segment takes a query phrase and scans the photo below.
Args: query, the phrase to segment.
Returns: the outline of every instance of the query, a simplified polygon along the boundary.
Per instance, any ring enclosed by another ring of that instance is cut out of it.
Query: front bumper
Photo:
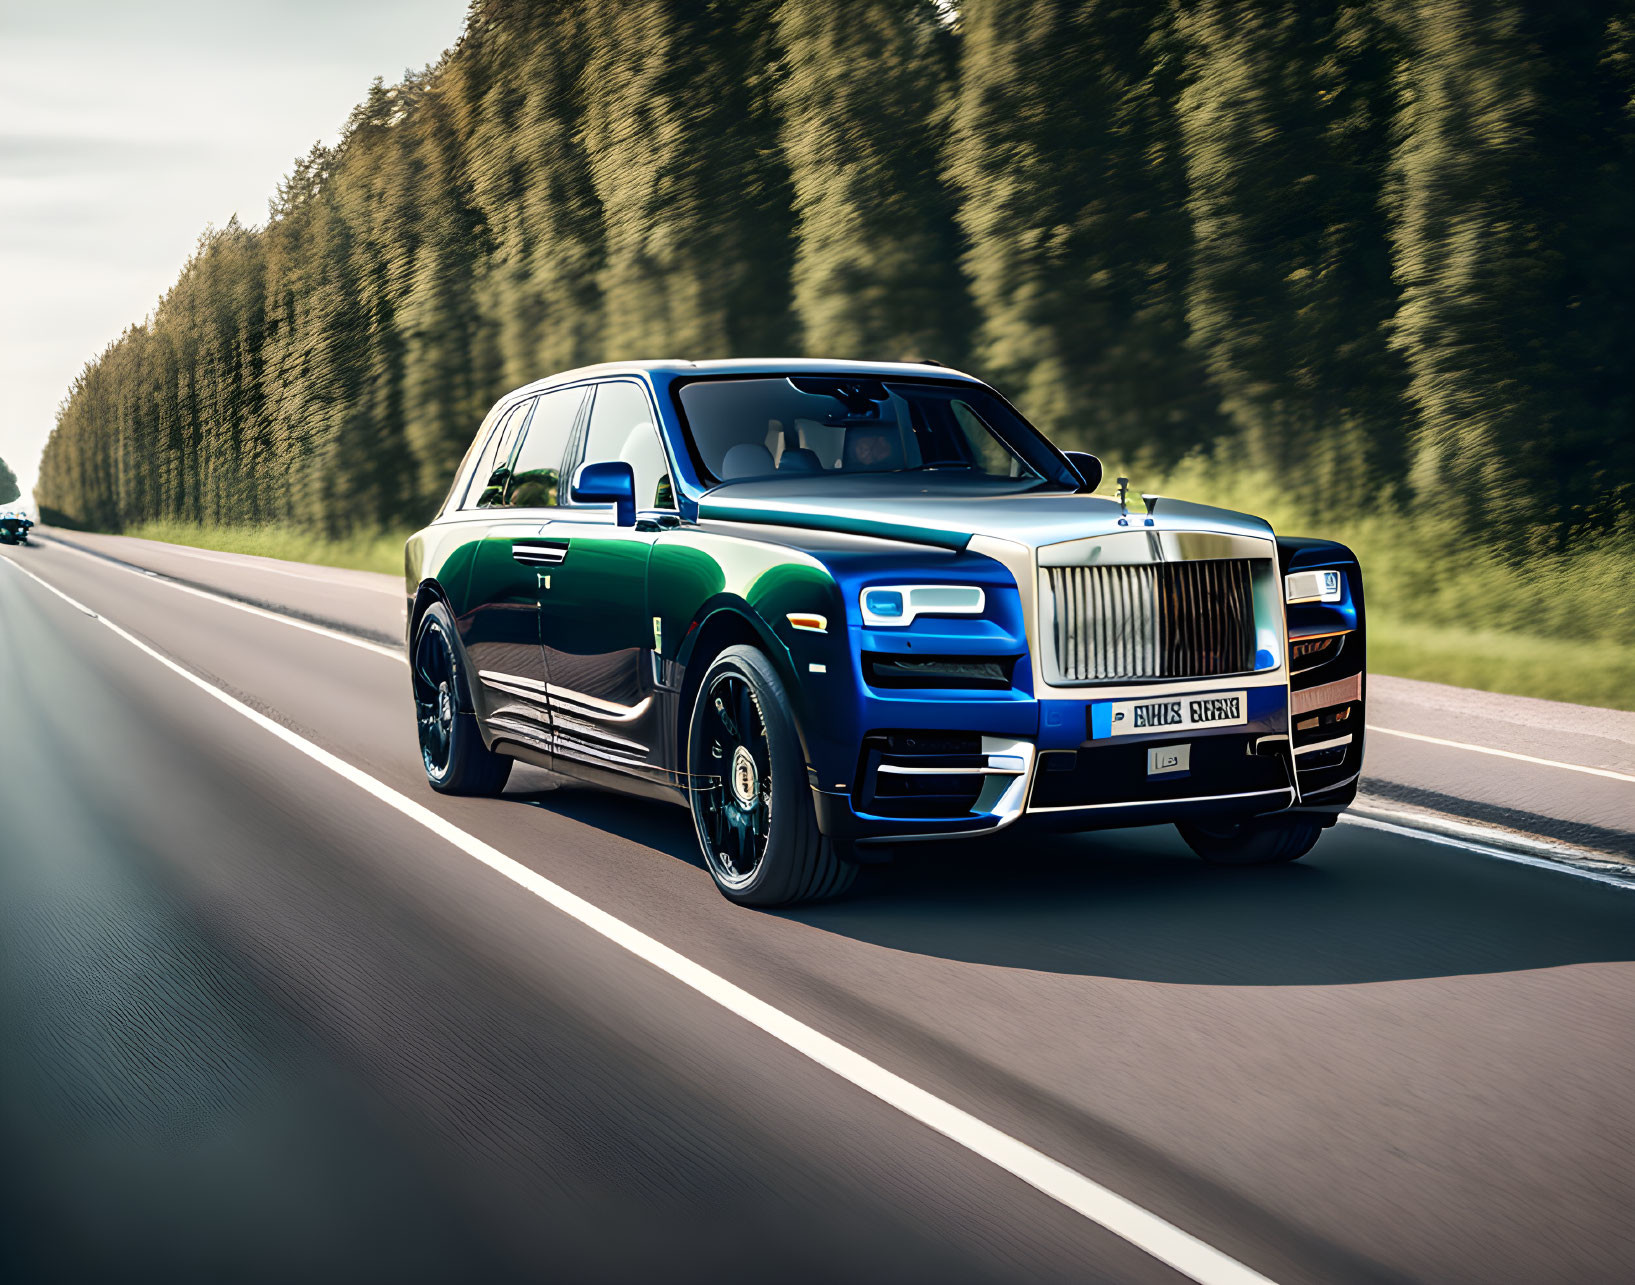
[[[1040,676],[1034,558],[1020,547],[993,541],[986,554],[1009,568],[1011,583],[987,582],[989,615],[980,621],[921,620],[901,631],[850,629],[850,654],[825,656],[832,686],[813,688],[804,712],[814,805],[825,833],[859,843],[978,836],[1013,827],[1086,830],[1215,818],[1249,817],[1293,810],[1336,816],[1355,796],[1362,758],[1366,689],[1361,578],[1353,560],[1345,562],[1346,601],[1285,612],[1281,580],[1269,575],[1256,579],[1257,660],[1270,651],[1277,665],[1242,675],[1179,680],[1048,684]],[[883,691],[868,684],[856,657],[889,651],[1016,658],[1009,691]],[[1032,747],[1016,786],[996,803],[974,774],[965,780],[963,801],[952,786],[931,785],[923,798],[899,782],[882,786],[882,767],[916,765],[915,747],[893,741],[955,739],[966,736],[963,759],[950,744],[932,748],[969,767],[985,765],[979,740],[1003,740]],[[1247,695],[1244,722],[1214,727],[1159,728],[1137,732],[1106,704],[1205,697],[1239,691]],[[1187,746],[1191,762],[1175,772],[1148,761],[1148,749]],[[1343,636],[1342,643],[1297,657],[1278,639]],[[1095,706],[1104,707],[1099,725],[1091,716]],[[849,692],[835,681],[849,672]]]
[[[1012,704],[991,730],[979,726],[994,709],[988,702],[948,700],[903,703],[892,711],[900,729],[869,732],[847,789],[811,773],[810,786],[820,826],[830,837],[863,844],[980,836],[1020,824],[1031,830],[1088,830],[1221,817],[1246,817],[1287,810],[1302,803],[1289,740],[1288,688],[1284,682],[1247,685],[1247,721],[1233,726],[1114,737],[1092,735],[1091,700],[1029,702],[1028,728],[1018,728],[1018,709]],[[1186,745],[1189,759],[1184,770],[1150,771],[1149,749]],[[919,713],[936,728],[965,727],[965,733],[908,731]],[[1155,699],[1171,689],[1160,686],[1150,689]],[[1196,681],[1182,689],[1200,695]],[[1220,688],[1245,686],[1225,679]]]

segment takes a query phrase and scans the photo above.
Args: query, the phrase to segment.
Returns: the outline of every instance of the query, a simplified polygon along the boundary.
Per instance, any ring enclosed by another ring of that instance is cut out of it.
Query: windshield
[[[935,472],[989,481],[1008,480],[1027,488],[1076,489],[1078,481],[1062,458],[1002,400],[979,385],[878,379],[840,374],[693,380],[681,385],[677,395],[690,450],[708,482],[724,482],[771,476],[882,473]]]

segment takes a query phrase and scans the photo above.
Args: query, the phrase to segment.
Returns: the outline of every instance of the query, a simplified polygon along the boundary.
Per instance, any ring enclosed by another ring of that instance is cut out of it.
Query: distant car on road
[[[573,370],[508,393],[487,416],[436,519],[407,542],[408,645],[423,762],[435,790],[496,795],[517,759],[583,780],[688,806],[705,864],[727,898],[767,906],[833,895],[850,886],[858,866],[904,841],[1171,823],[1204,859],[1237,865],[1288,861],[1305,854],[1354,797],[1363,748],[1364,614],[1360,569],[1351,551],[1330,541],[1278,537],[1262,519],[1164,497],[1132,512],[1120,498],[1094,496],[1102,467],[1093,455],[1060,452],[990,386],[936,364],[748,360],[638,362]],[[996,863],[1025,860],[1025,848],[994,846]]]
[[[25,513],[13,511],[0,512],[0,544],[15,544],[26,545],[30,542],[28,534],[33,524]]]

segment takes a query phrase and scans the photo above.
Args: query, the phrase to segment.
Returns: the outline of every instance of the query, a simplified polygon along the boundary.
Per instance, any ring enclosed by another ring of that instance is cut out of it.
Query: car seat
[[[784,450],[777,466],[779,471],[786,472],[814,473],[824,471],[820,460],[815,451],[802,447],[789,447]]]
[[[722,480],[726,480],[767,475],[775,472],[772,454],[765,445],[757,442],[735,444],[726,451],[719,472]]]

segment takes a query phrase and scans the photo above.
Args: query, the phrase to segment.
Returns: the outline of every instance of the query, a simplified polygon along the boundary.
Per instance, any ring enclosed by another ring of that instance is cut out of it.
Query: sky
[[[0,456],[13,468],[27,497],[58,405],[77,373],[129,325],[145,317],[172,283],[206,225],[223,225],[236,213],[243,223],[261,225],[279,180],[316,140],[331,142],[376,75],[392,82],[435,59],[459,36],[467,6],[460,0],[0,0]]]

